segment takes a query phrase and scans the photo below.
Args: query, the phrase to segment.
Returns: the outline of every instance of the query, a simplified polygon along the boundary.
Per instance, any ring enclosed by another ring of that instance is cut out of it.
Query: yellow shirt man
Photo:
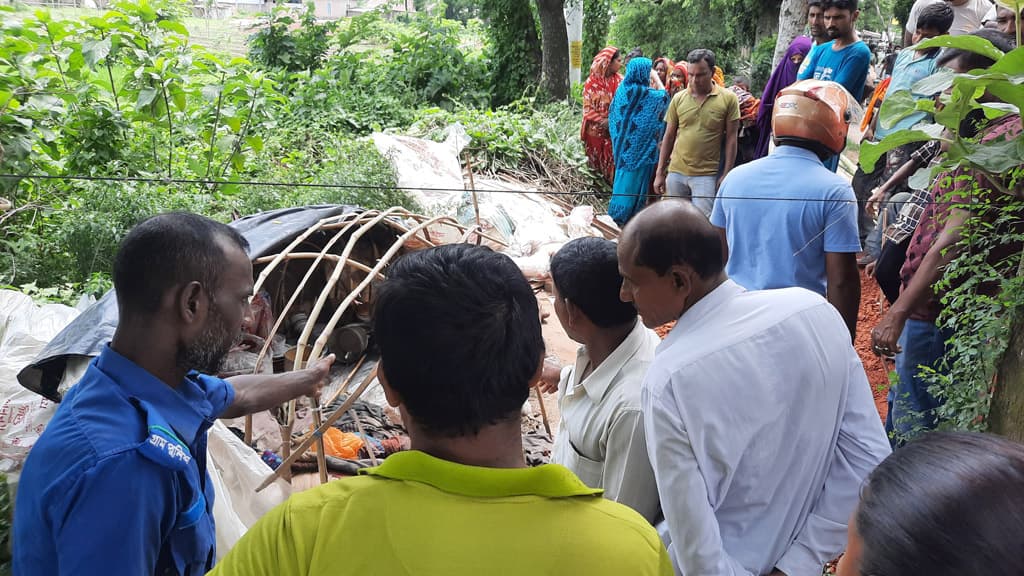
[[[701,103],[691,96],[687,89],[679,93],[672,99],[666,115],[666,121],[679,126],[668,169],[670,173],[677,173],[689,176],[714,176],[718,173],[722,142],[725,136],[728,122],[739,120],[740,116],[738,99],[733,92],[714,84],[708,97]]]
[[[363,471],[363,476],[337,481],[296,495],[261,519],[210,574],[214,576],[399,575],[476,576],[561,574],[612,575],[673,575],[670,560],[655,530],[635,511],[600,497],[601,491],[588,488],[565,467],[552,464],[531,468],[502,469],[467,466],[439,459],[416,450],[391,455],[381,466]]]

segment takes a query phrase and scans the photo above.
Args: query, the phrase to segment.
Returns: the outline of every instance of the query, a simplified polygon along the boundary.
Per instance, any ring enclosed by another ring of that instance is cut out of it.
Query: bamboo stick
[[[293,252],[284,258],[284,261],[299,260],[321,259],[333,262],[340,262],[341,258],[337,255],[328,253],[300,252]],[[344,263],[353,267],[360,271],[368,273],[372,270],[370,266],[351,259]],[[268,256],[254,260],[252,264],[261,264],[269,261],[277,256]],[[384,279],[384,274],[377,274],[379,279]]]
[[[543,397],[539,386],[534,386],[541,412],[543,425],[549,437],[551,434],[550,424],[547,415],[546,408],[544,404]]]
[[[313,434],[320,437],[325,430],[336,422],[354,403],[376,378],[377,368],[375,367],[366,377],[352,394],[346,400],[341,407],[325,419]],[[288,457],[283,460],[280,466],[261,483],[254,491],[260,492],[290,468],[291,464],[313,444],[313,438],[311,437],[305,440],[290,453]]]
[[[355,289],[350,292],[338,307],[328,322],[319,338],[314,343],[310,356],[317,357],[322,353],[328,338],[336,327],[347,308],[372,281],[372,275],[368,275]],[[407,240],[426,227],[446,217],[438,217],[426,221],[419,224],[403,235],[381,256],[374,268],[373,273],[379,272],[394,256]],[[296,356],[297,363],[303,349],[304,342],[300,340],[300,344]],[[303,335],[307,337],[312,323],[308,323]]]
[[[325,448],[324,442],[322,434],[316,434],[316,443],[317,451],[316,458],[319,477],[321,485],[328,482]],[[322,426],[322,418],[319,401],[316,397],[312,397],[313,423],[311,428],[314,432]]]

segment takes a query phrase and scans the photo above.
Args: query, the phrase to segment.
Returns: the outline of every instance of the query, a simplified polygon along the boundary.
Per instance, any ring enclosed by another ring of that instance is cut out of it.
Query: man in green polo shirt
[[[381,354],[378,374],[388,402],[399,409],[410,436],[412,451],[397,453],[360,476],[336,481],[296,495],[258,521],[211,574],[223,576],[389,575],[583,574],[590,575],[672,575],[671,563],[654,528],[630,508],[600,497],[601,491],[588,488],[566,468],[553,464],[527,468],[523,453],[519,412],[539,371],[544,349],[536,297],[512,259],[483,247],[462,244],[442,246],[408,254],[388,269],[387,279],[376,293],[373,329]]]
[[[689,81],[688,88],[673,97],[666,115],[666,131],[662,141],[654,185],[655,193],[690,199],[707,217],[711,213],[719,184],[735,163],[740,114],[738,99],[733,92],[714,83],[712,79],[715,69],[715,53],[706,49],[695,49],[687,55]],[[719,174],[720,160],[723,168]]]

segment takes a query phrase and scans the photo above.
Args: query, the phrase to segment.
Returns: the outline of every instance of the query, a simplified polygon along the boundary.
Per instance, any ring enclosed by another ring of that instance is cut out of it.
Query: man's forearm
[[[723,166],[722,177],[729,173],[735,164],[738,146],[738,128],[730,123],[729,134],[727,134],[725,152],[726,156],[725,161]]]
[[[924,257],[919,267],[891,307],[890,312],[903,319],[908,318],[911,310],[924,303],[934,294],[933,287],[941,278],[945,268],[956,256],[956,250],[953,249],[960,240],[960,229],[968,214],[965,210],[954,209],[947,222],[945,227]]]
[[[219,417],[224,418],[233,418],[270,409],[303,395],[315,388],[311,380],[316,377],[311,370],[302,370],[276,375],[241,375],[226,379],[235,389],[235,402]]]
[[[827,300],[837,309],[844,320],[850,332],[851,339],[855,339],[861,291],[861,286],[857,272],[856,254],[849,254],[849,265],[844,261],[842,265],[844,270],[838,274],[837,281],[829,280],[827,287]],[[846,269],[852,263],[852,272]]]

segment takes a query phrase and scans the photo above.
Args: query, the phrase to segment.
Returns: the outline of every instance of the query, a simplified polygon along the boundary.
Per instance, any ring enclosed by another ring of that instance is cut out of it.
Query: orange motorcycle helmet
[[[773,111],[772,128],[777,145],[792,144],[812,149],[824,157],[838,154],[845,148],[849,125],[858,125],[864,111],[859,104],[843,86],[835,82],[816,80],[803,80],[783,89],[776,98]]]

